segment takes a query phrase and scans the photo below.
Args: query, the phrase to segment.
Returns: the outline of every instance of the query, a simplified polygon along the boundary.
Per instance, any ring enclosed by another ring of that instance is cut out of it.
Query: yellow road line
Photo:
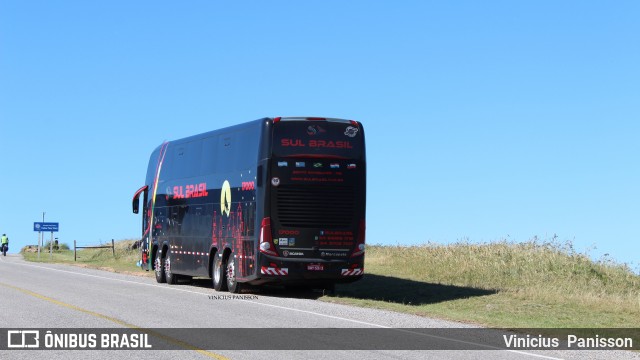
[[[201,349],[190,344],[177,339],[172,338],[163,334],[131,324],[113,317],[102,314],[60,301],[32,291],[11,285],[0,282],[0,285],[6,287],[54,304],[74,310],[102,319],[110,321],[124,327],[139,330],[179,346],[185,349],[192,350],[205,356],[219,360],[229,360],[229,358],[223,356],[206,350]]]

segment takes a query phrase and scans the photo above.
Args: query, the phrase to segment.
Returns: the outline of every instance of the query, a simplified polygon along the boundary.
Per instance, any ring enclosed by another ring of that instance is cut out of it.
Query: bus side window
[[[170,218],[171,226],[171,234],[179,234],[180,232],[180,227],[181,225],[179,215],[179,210],[180,206],[172,206],[171,209],[171,214]]]
[[[259,145],[259,133],[250,129],[242,129],[237,134],[237,139],[244,139],[245,141],[238,146],[235,162],[235,170],[241,170],[254,169],[258,160],[257,157]]]
[[[216,169],[217,157],[217,137],[210,137],[205,139],[203,145],[202,144],[203,161],[200,162],[201,169],[200,170],[201,174],[209,174],[214,173]]]
[[[218,139],[218,144],[216,154],[216,172],[222,174],[226,174],[232,172],[235,167],[235,151],[236,147],[233,143],[233,137],[231,133],[220,135]]]

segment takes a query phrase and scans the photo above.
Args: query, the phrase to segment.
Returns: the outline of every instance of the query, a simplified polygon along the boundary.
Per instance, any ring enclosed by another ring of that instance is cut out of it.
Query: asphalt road
[[[271,335],[273,329],[304,328],[322,329],[331,328],[456,328],[470,327],[464,324],[379,310],[319,302],[313,293],[291,293],[275,290],[257,293],[242,299],[225,297],[228,293],[218,293],[211,289],[208,281],[175,285],[157,284],[154,279],[62,265],[36,264],[23,261],[19,254],[0,258],[0,329],[51,328],[89,329],[112,328],[137,329],[188,328],[247,328],[246,336],[242,341],[253,338],[268,339],[272,336],[283,336],[282,331]],[[432,351],[418,350],[332,350],[330,344],[326,350],[219,350],[191,346],[187,338],[168,339],[178,350],[8,350],[0,344],[0,359],[181,359],[309,359],[463,359],[640,359],[637,353],[622,351],[565,351],[445,350]],[[299,342],[295,335],[285,334],[291,336],[292,348]]]

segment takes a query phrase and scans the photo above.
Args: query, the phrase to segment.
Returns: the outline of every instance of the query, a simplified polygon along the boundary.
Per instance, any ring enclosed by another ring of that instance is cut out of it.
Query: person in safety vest
[[[0,239],[0,249],[1,249],[4,256],[6,256],[6,251],[8,250],[9,240],[5,233],[4,233]]]

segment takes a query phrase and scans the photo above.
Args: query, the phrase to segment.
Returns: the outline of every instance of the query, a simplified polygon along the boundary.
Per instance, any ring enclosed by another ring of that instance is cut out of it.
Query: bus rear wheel
[[[165,283],[166,281],[165,269],[164,264],[164,258],[161,257],[161,254],[156,254],[154,262],[154,269],[156,281],[159,283]]]
[[[236,261],[233,259],[228,259],[226,269],[226,275],[227,285],[229,292],[234,293],[240,293],[245,286],[237,281],[237,276]]]
[[[166,281],[167,283],[172,285],[177,283],[178,277],[179,276],[175,274],[172,272],[171,265],[171,251],[168,249],[166,253],[165,260],[165,266],[164,266]]]
[[[227,289],[226,271],[225,270],[226,267],[223,258],[217,254],[216,254],[214,262],[214,267],[212,276],[213,286],[214,290],[219,291],[226,291]]]

